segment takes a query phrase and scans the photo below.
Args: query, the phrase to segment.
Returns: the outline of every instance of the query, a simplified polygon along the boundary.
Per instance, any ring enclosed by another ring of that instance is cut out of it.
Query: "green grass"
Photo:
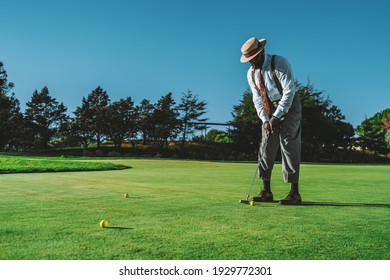
[[[55,172],[78,171],[88,171],[111,170],[118,170],[128,168],[124,165],[115,164],[108,162],[89,162],[85,160],[67,158],[63,157],[51,158],[36,157],[18,156],[8,156],[0,155],[0,174],[7,173],[23,173],[46,172]]]
[[[141,259],[187,259],[217,260],[224,259],[271,259],[280,260],[303,259],[390,259],[390,197],[389,193],[390,167],[377,165],[338,165],[302,164],[301,193],[304,201],[329,203],[324,205],[310,206],[284,206],[271,203],[252,206],[239,204],[238,200],[246,197],[256,167],[256,163],[234,163],[145,159],[115,159],[113,163],[133,167],[125,170],[92,172],[13,174],[2,174],[0,188],[0,259],[93,259]],[[282,182],[281,167],[277,164],[274,171],[273,190],[275,199],[284,198],[290,187]],[[106,218],[111,226],[106,229],[100,229],[99,221]],[[124,198],[123,193],[128,193],[130,198]],[[260,189],[258,182],[254,195]]]

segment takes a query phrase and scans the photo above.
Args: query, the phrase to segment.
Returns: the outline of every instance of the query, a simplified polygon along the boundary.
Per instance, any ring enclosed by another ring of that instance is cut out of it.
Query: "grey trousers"
[[[259,165],[259,177],[265,180],[271,180],[272,172],[277,152],[280,146],[282,161],[282,171],[285,183],[298,183],[300,171],[301,151],[301,102],[298,94],[296,94],[289,112],[284,116],[284,120],[281,121],[281,126],[278,132],[274,132],[268,138],[263,127],[262,133],[262,141],[261,141],[258,155]]]

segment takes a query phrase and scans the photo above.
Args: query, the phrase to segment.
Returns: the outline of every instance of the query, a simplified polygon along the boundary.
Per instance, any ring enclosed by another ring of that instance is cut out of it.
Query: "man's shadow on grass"
[[[324,206],[343,207],[369,207],[386,208],[390,208],[390,204],[367,203],[356,203],[336,202],[315,202],[303,201],[302,204],[291,205],[283,204],[281,205],[290,206]],[[264,203],[279,203],[278,199],[273,201],[269,202],[261,202]]]
[[[329,206],[348,207],[371,207],[386,208],[390,208],[390,204],[386,204],[368,203],[356,203],[330,202],[307,202],[303,201],[301,205],[297,205],[300,206]]]

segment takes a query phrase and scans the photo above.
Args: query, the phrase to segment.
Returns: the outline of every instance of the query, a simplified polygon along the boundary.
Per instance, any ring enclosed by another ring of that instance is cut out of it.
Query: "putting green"
[[[116,159],[111,162],[133,167],[125,170],[81,172],[18,174],[2,174],[0,188],[0,210],[2,221],[0,231],[0,259],[210,259],[390,259],[390,241],[388,233],[390,226],[390,198],[389,193],[390,167],[377,165],[338,165],[302,164],[301,193],[303,200],[314,204],[305,206],[284,206],[274,203],[251,206],[238,203],[239,198],[245,200],[257,163],[234,163],[152,159]],[[282,182],[281,167],[278,163],[274,171],[272,190],[275,199],[284,198],[290,187]],[[104,218],[110,225],[102,229],[99,224]],[[253,194],[259,192],[260,182],[256,182]]]

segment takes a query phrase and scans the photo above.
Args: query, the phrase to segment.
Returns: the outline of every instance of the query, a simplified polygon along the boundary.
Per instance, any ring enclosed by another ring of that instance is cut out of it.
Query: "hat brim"
[[[261,47],[258,52],[257,52],[251,56],[249,57],[247,57],[243,54],[240,59],[241,62],[244,63],[248,62],[258,55],[264,48],[266,44],[266,39],[262,39],[258,40],[261,45]]]

